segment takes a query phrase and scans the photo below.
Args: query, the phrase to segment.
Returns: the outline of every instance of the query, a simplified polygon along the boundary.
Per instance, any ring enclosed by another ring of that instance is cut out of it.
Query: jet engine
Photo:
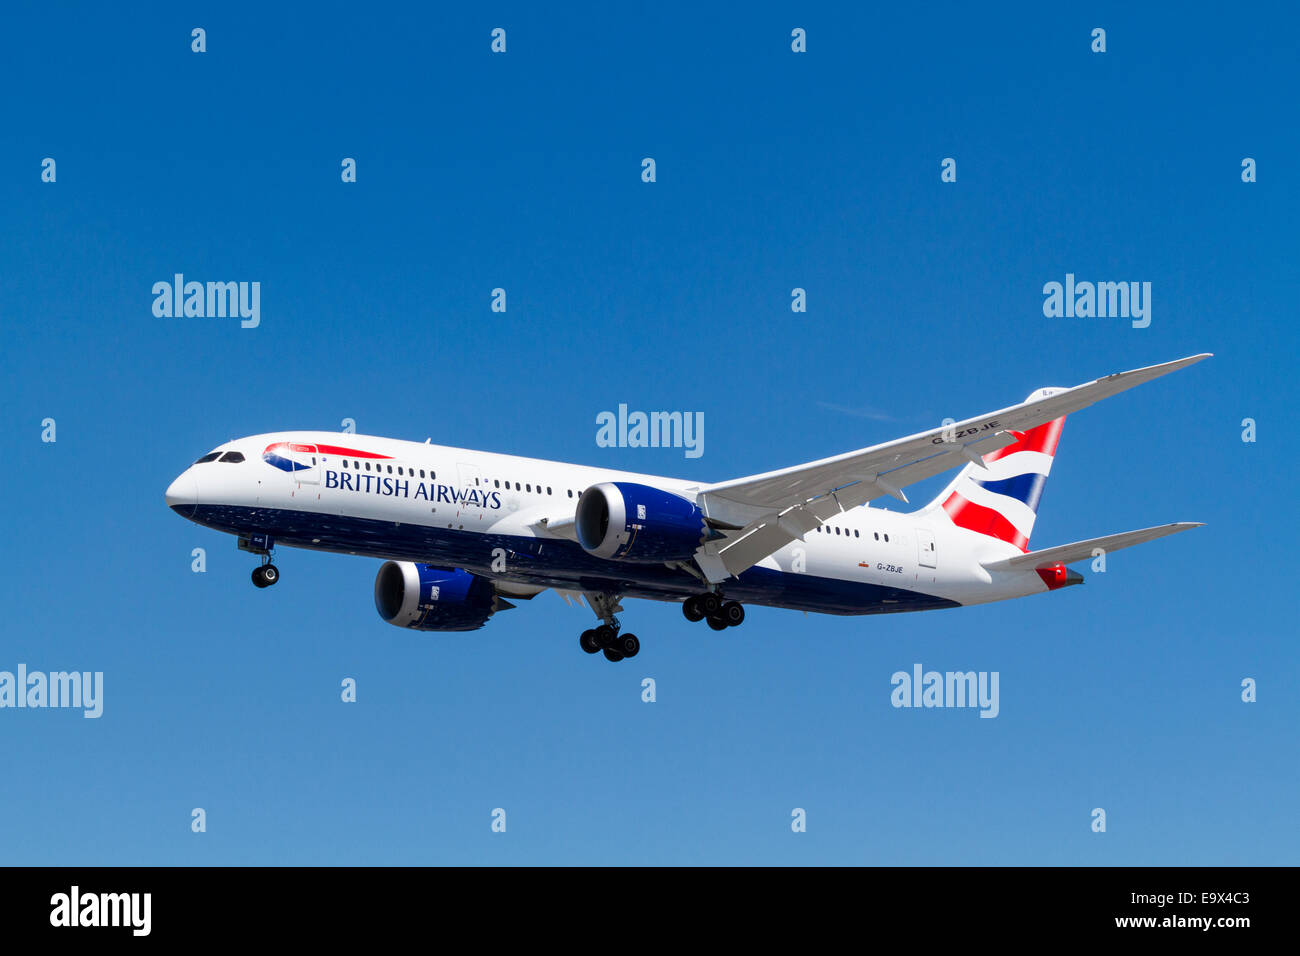
[[[389,561],[382,565],[376,576],[374,594],[376,608],[382,619],[395,626],[428,631],[465,631],[479,629],[497,611],[515,606],[500,597],[489,579],[461,569],[442,569],[425,564]]]
[[[606,482],[587,487],[578,501],[575,521],[577,538],[584,550],[596,557],[636,563],[656,563],[689,558],[712,533],[707,527],[703,513],[693,502],[678,495],[645,485],[622,482]]]

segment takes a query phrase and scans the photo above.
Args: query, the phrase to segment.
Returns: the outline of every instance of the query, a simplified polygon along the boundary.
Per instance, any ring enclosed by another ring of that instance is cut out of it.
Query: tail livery
[[[1041,496],[1050,471],[1065,420],[1064,416],[1018,434],[1015,443],[983,456],[983,466],[973,463],[965,466],[955,479],[936,500],[953,524],[958,527],[1012,544],[1023,553],[1027,550]],[[1035,401],[1057,393],[1059,389],[1045,388],[1032,393],[1026,401]]]

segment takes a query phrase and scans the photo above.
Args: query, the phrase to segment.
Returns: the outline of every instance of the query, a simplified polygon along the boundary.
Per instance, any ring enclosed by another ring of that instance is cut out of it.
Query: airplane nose
[[[192,469],[187,469],[171,483],[165,492],[165,503],[183,517],[190,518],[195,514],[197,499],[197,484]]]

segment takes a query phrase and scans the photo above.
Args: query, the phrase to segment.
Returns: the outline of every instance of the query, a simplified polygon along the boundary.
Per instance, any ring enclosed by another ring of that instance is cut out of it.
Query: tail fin
[[[966,465],[953,481],[924,511],[943,512],[954,525],[976,533],[1008,542],[1023,552],[1027,551],[1043,489],[1048,477],[1065,420],[1064,416],[1019,434],[1015,443],[983,456],[984,467],[973,463]],[[1056,393],[1060,389],[1046,388],[1032,393],[1026,401],[1034,401]]]

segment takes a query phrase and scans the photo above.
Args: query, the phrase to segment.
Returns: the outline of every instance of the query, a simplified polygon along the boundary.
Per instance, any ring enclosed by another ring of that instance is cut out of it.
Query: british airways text
[[[407,480],[385,476],[326,470],[325,475],[325,487],[358,492],[471,506],[494,510],[501,508],[500,492],[458,488],[449,485]]]

